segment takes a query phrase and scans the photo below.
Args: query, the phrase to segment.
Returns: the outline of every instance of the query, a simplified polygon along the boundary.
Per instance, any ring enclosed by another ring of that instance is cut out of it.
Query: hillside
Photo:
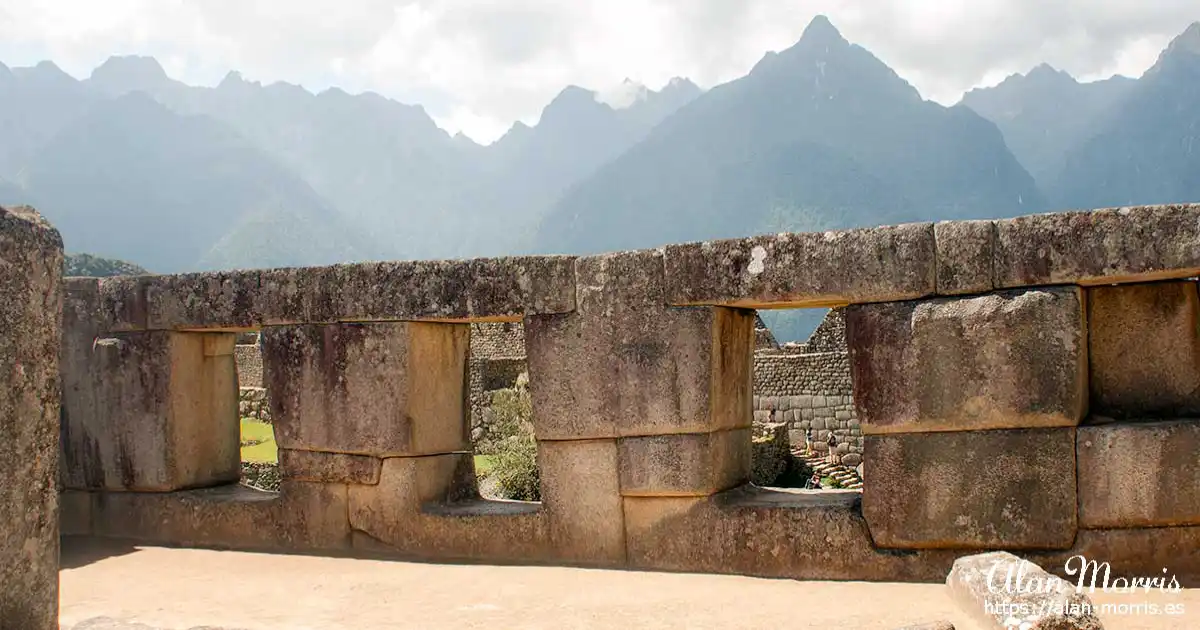
[[[109,97],[143,91],[178,113],[207,115],[230,126],[274,158],[291,168],[336,209],[343,219],[373,237],[364,254],[380,258],[435,258],[509,254],[523,247],[538,219],[565,189],[642,138],[648,130],[700,91],[691,82],[676,81],[660,92],[648,91],[629,107],[618,109],[597,101],[595,92],[570,86],[546,107],[536,127],[517,123],[505,137],[486,148],[462,137],[453,138],[438,127],[422,107],[399,103],[369,92],[354,96],[335,88],[314,95],[295,85],[279,83],[264,86],[231,72],[216,88],[191,87],[170,79],[153,58],[114,57],[96,70],[86,84]]]
[[[1026,74],[1012,75],[995,87],[970,90],[960,102],[993,122],[999,127],[1009,148],[1041,186],[1051,186],[1060,173],[1069,151],[1095,134],[1116,106],[1137,83],[1134,79],[1119,76],[1099,81],[1081,83],[1067,73],[1043,63]]]
[[[946,108],[922,99],[915,89],[865,49],[848,43],[825,17],[816,18],[793,48],[767,55],[746,77],[710,90],[655,128],[647,138],[565,194],[539,227],[538,251],[582,253],[655,246],[665,243],[736,236],[779,230],[811,230],[924,220],[1003,216],[1042,210],[1044,206],[1033,181],[1008,150],[996,127],[965,107]]]
[[[1085,208],[1141,204],[1200,201],[1200,22],[1196,22],[1174,40],[1091,137],[1067,152],[1062,175],[1046,190],[1059,207]]]
[[[128,275],[145,275],[150,274],[147,270],[137,265],[125,261],[98,257],[84,253],[82,254],[66,254],[64,261],[64,275],[82,277],[108,277]]]
[[[358,258],[349,229],[333,215],[331,208],[303,182],[225,126],[205,117],[179,116],[139,92],[99,103],[87,114],[69,124],[35,152],[24,168],[27,188],[37,197],[39,210],[59,228],[69,249],[115,258],[134,258],[161,272],[214,268],[265,266],[285,258],[293,264],[322,264]],[[254,217],[267,217],[277,231],[273,240],[245,232],[254,227]],[[237,248],[221,247],[222,242],[237,238],[240,230],[243,234]],[[287,240],[290,244],[285,252],[271,246]]]

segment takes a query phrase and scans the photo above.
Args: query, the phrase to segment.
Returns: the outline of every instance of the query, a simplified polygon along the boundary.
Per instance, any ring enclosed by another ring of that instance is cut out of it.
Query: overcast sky
[[[422,104],[442,127],[490,142],[518,119],[532,123],[549,100],[568,83],[604,91],[627,77],[656,89],[674,76],[686,76],[705,88],[741,76],[767,51],[784,49],[796,40],[814,15],[826,14],[849,41],[864,45],[915,85],[925,97],[950,105],[972,86],[995,84],[1011,72],[1023,72],[1043,61],[1086,79],[1117,74],[1140,76],[1170,39],[1200,18],[1198,0],[239,0],[0,0],[0,61],[10,66],[30,65],[47,58],[80,79],[111,54],[155,55],[171,76],[194,85],[215,85],[231,69],[251,80],[292,82],[316,91],[335,85],[352,92],[371,90],[404,102]]]

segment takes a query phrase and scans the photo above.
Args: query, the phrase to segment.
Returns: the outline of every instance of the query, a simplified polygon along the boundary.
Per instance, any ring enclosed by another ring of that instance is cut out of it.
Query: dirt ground
[[[63,629],[99,617],[173,630],[204,626],[245,630],[351,630],[443,628],[612,628],[621,630],[667,628],[753,628],[891,630],[910,624],[947,620],[961,630],[974,628],[953,603],[942,585],[845,582],[808,582],[725,576],[563,568],[439,564],[146,547],[70,539],[64,542],[60,618]],[[1183,616],[1132,614],[1104,617],[1106,630],[1200,629],[1200,589],[1153,600],[1186,606]],[[96,628],[126,628],[123,624],[94,624]],[[1135,601],[1094,598],[1095,603]]]

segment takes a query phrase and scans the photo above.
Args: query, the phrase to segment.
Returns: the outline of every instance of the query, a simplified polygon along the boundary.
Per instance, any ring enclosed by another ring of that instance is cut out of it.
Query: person
[[[813,439],[812,428],[805,429],[805,455],[809,456],[813,454]]]
[[[837,454],[836,456],[837,439],[832,430],[829,433],[827,444],[828,444],[828,457],[827,461],[831,464],[838,464]]]
[[[819,473],[814,471],[813,475],[811,477],[808,481],[806,485],[806,489],[821,489],[821,481]]]

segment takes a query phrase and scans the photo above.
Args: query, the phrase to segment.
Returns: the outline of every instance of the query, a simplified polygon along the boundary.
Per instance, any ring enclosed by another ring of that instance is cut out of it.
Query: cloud
[[[0,0],[0,62],[24,66],[48,57],[76,76],[84,76],[111,54],[153,54],[181,81],[212,85],[233,68],[252,80],[293,82],[315,90],[337,85],[350,91],[371,90],[408,103],[420,103],[444,126],[489,141],[518,119],[531,124],[556,93],[569,83],[600,90],[610,99],[629,98],[617,88],[627,78],[656,90],[674,76],[687,76],[705,88],[743,75],[769,50],[781,50],[795,41],[815,14],[826,13],[848,39],[871,50],[928,97],[949,104],[965,90],[1047,62],[1080,77],[1094,78],[1115,73],[1139,75],[1171,38],[1200,16],[1195,0],[1060,0],[977,0],[968,4],[929,0],[812,0],[801,3],[775,0],[403,0],[204,0],[58,0],[52,3],[28,0]]]

